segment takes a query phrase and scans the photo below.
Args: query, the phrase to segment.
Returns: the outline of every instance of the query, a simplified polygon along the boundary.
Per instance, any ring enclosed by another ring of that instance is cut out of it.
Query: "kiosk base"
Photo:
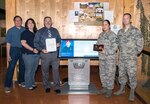
[[[83,90],[79,89],[80,90],[74,89],[76,90],[70,90],[68,83],[67,82],[65,83],[64,84],[61,89],[61,93],[59,94],[97,94],[97,90],[94,84],[90,83],[89,88],[87,90]]]

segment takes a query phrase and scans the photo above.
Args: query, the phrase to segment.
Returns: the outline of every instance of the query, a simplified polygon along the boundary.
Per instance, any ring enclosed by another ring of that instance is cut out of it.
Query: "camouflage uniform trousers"
[[[137,84],[137,59],[120,59],[119,62],[119,83],[122,85],[126,85],[127,81],[127,76],[128,74],[130,84],[130,88],[133,89],[135,89]]]
[[[112,90],[114,87],[115,74],[116,70],[116,60],[114,59],[106,59],[104,60],[100,60],[99,70],[100,80],[101,78],[102,87],[105,88]]]

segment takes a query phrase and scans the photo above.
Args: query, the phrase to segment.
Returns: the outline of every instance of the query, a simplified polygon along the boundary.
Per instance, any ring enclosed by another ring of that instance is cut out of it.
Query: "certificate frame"
[[[48,38],[45,40],[46,44],[46,48],[47,52],[53,52],[57,51],[56,40],[55,38]]]

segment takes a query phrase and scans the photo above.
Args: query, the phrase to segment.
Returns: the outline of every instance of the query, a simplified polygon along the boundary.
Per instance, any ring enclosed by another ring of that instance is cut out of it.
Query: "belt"
[[[13,46],[10,48],[16,48],[21,49],[21,47],[13,47]]]

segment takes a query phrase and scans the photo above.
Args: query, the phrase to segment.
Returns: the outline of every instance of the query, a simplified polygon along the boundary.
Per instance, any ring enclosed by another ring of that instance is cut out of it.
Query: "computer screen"
[[[98,58],[98,52],[94,51],[93,50],[93,45],[96,44],[97,40],[95,39],[89,40],[91,39],[63,39],[62,38],[60,47],[59,51],[59,55],[57,55],[61,58],[88,58],[92,59],[94,58]]]

